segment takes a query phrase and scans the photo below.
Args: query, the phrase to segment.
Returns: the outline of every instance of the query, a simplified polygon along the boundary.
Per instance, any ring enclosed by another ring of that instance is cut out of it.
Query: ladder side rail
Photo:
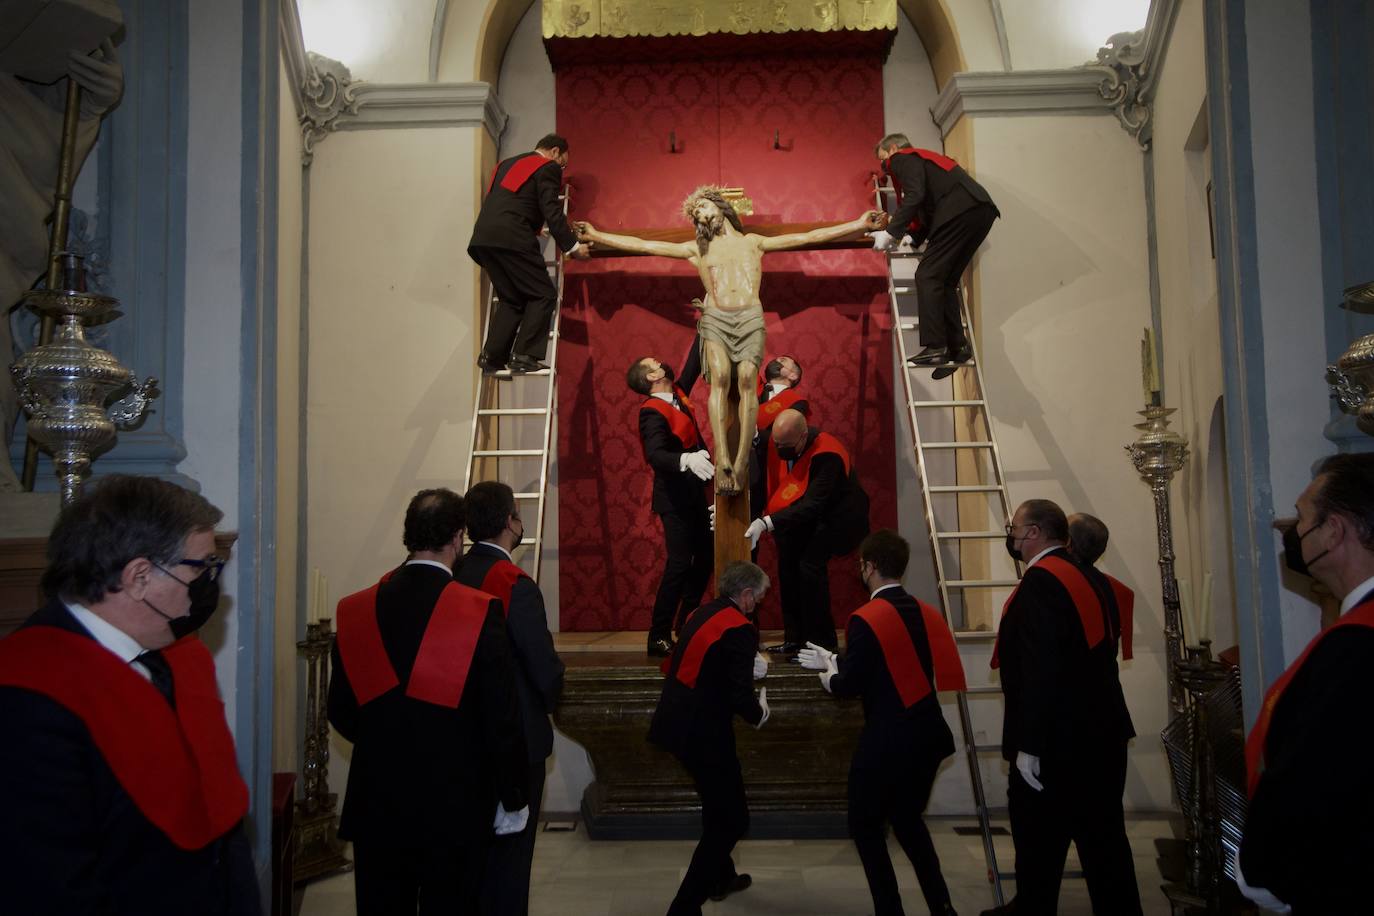
[[[545,400],[544,427],[542,441],[542,456],[540,465],[532,578],[538,583],[541,570],[544,540],[545,514],[547,502],[549,470],[551,455],[551,439],[557,388],[557,360],[560,337],[561,313],[563,300],[566,257],[564,253],[558,250],[556,240],[553,246],[556,252],[554,262],[556,296],[554,313],[550,331],[549,354],[549,372]],[[561,198],[563,213],[567,216],[572,187],[565,184]]]
[[[487,383],[490,377],[483,373],[479,373],[476,389],[472,417],[469,454],[465,469],[463,491],[464,495],[473,483],[473,479],[479,447],[478,438],[481,431],[479,412],[482,406]],[[489,334],[490,322],[498,300],[496,296],[494,286],[488,281],[485,315],[482,324],[482,340],[484,344]],[[499,385],[495,390],[499,396]],[[500,422],[493,418],[493,422]]]

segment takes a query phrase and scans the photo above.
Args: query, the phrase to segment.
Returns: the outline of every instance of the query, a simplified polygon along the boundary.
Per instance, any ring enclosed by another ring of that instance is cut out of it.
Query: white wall
[[[430,39],[436,0],[298,0],[305,48],[346,64],[355,79],[387,83],[428,81]],[[456,0],[452,15],[475,18],[481,14],[474,0]]]
[[[553,70],[542,42],[540,6],[536,2],[525,14],[518,25],[506,49],[496,90],[509,118],[500,140],[500,157],[504,158],[531,149],[542,136],[556,130],[555,105],[555,80]]]
[[[930,113],[938,94],[929,58],[917,32],[905,12],[899,9],[897,17],[897,33],[883,71],[884,130],[889,133],[905,133],[916,146],[938,150],[943,148],[938,126]]]
[[[1114,33],[1135,31],[1144,28],[1151,0],[1000,0],[1007,33],[1012,67],[1017,70],[1058,68],[1075,66],[1095,59],[1097,51]]]
[[[192,102],[189,112],[187,170],[184,433],[187,455],[178,470],[200,482],[203,494],[226,513],[220,531],[239,529],[238,506],[241,318],[242,314],[241,255],[241,101],[242,11],[239,4],[197,0],[189,5],[189,91]],[[219,682],[231,728],[236,724],[236,614],[234,598],[238,569],[236,555],[221,581],[229,604],[204,630],[205,639],[215,653]]]

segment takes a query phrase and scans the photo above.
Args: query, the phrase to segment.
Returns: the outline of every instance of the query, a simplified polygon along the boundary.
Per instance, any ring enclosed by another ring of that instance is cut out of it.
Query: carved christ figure
[[[885,228],[888,216],[873,210],[847,223],[776,236],[745,233],[736,212],[716,186],[702,186],[684,201],[684,212],[694,223],[696,239],[677,244],[603,232],[583,221],[574,225],[580,240],[620,251],[686,260],[696,267],[706,290],[697,329],[702,343],[703,373],[709,384],[709,418],[716,449],[716,491],[728,495],[739,494],[748,484],[748,465],[758,406],[756,382],[764,351],[765,325],[760,294],[763,254],[834,242],[857,233]],[[734,455],[729,454],[727,408],[732,377],[739,393],[739,442]]]

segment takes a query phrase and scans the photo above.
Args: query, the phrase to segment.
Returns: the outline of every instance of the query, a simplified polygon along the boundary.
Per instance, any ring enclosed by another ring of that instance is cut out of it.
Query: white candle
[[[307,620],[308,624],[313,624],[317,621],[318,613],[318,604],[320,572],[319,568],[312,568],[308,598],[307,603]]]
[[[317,622],[330,616],[328,605],[328,592],[327,579],[321,571],[319,582],[319,611],[317,617]]]
[[[1199,639],[1211,640],[1212,636],[1213,611],[1212,602],[1213,578],[1212,573],[1209,571],[1204,574],[1202,603],[1200,610],[1202,616],[1200,624]]]
[[[1196,630],[1196,623],[1192,616],[1193,612],[1190,590],[1190,583],[1187,578],[1176,579],[1180,609],[1181,625],[1183,629],[1181,636],[1184,645],[1190,645],[1190,639],[1195,638]]]

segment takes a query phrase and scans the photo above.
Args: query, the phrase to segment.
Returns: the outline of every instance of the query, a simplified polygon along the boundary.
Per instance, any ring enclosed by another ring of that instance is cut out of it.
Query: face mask
[[[777,445],[777,452],[780,458],[786,461],[794,461],[798,459],[799,453],[795,446],[789,446]]]
[[[869,584],[868,578],[863,571],[865,564],[861,564],[859,568],[859,580],[865,592],[871,591]]]
[[[675,373],[672,367],[666,363],[659,363],[664,373],[667,380],[671,382],[675,382]]]
[[[1012,533],[1008,532],[1005,539],[1005,544],[1007,552],[1012,559],[1016,561],[1023,561],[1023,557],[1020,548],[1016,545],[1017,539]]]
[[[173,618],[144,598],[143,602],[166,620],[175,640],[180,639],[197,631],[207,623],[217,609],[220,595],[220,587],[218,581],[212,580],[208,572],[198,576],[186,585],[190,601],[190,607],[186,615]]]
[[[1314,525],[1300,536],[1297,531],[1297,522],[1283,530],[1283,540],[1285,563],[1290,570],[1299,575],[1311,577],[1310,566],[1327,554],[1329,550],[1324,550],[1309,561],[1304,559],[1301,546],[1302,540],[1320,527],[1321,523]]]
[[[524,534],[524,528],[523,521],[518,520],[520,525],[518,532],[508,526],[508,530],[511,530],[515,534],[517,546],[523,540]]]

